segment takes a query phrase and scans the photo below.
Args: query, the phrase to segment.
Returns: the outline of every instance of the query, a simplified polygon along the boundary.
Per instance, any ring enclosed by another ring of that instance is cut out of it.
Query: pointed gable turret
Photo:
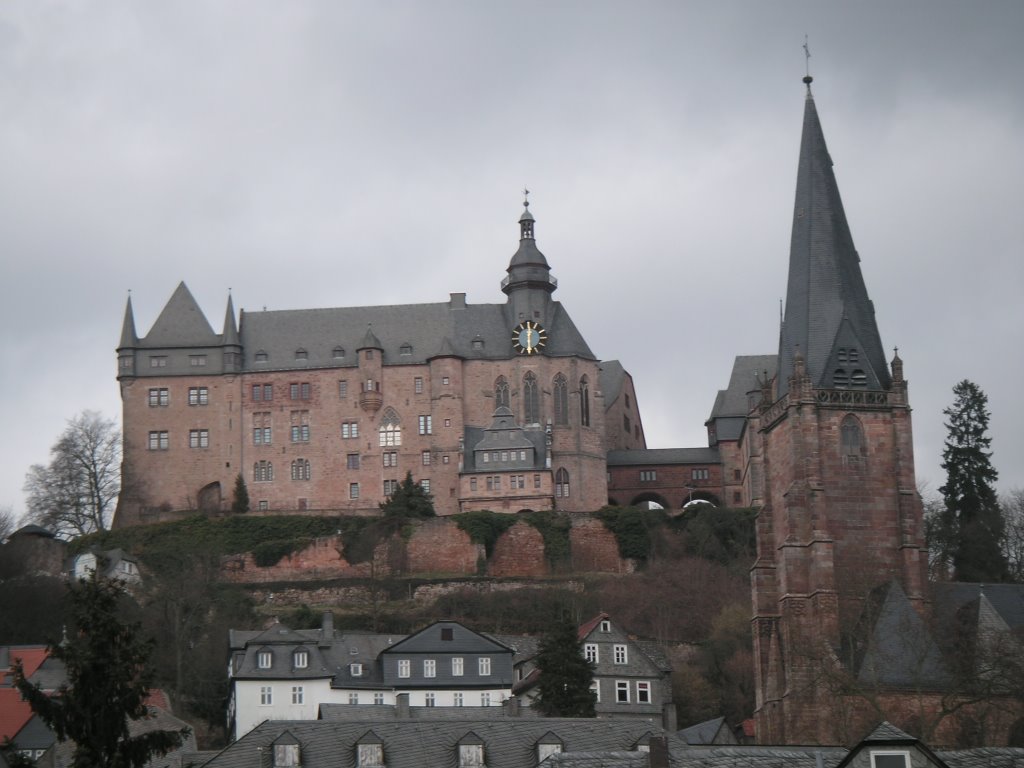
[[[552,294],[557,287],[557,281],[551,274],[547,260],[536,244],[534,229],[535,220],[529,209],[529,199],[523,199],[524,210],[519,220],[520,228],[520,240],[518,249],[511,259],[507,271],[507,275],[501,283],[501,290],[508,296],[512,323],[528,320],[546,322]]]
[[[242,347],[234,312],[232,296],[229,294],[228,298],[222,335],[224,372],[241,371],[243,359],[242,352]]]
[[[143,341],[146,347],[184,347],[215,346],[220,344],[220,338],[213,330],[185,283],[181,281]]]
[[[135,376],[135,349],[140,345],[136,330],[131,295],[127,299],[119,344],[116,351],[118,356],[118,377]]]
[[[812,387],[890,389],[891,382],[871,302],[861,273],[859,256],[854,246],[810,87],[811,77],[806,77],[807,91],[798,169],[784,321],[780,336],[778,395],[787,393],[797,348],[804,356]]]

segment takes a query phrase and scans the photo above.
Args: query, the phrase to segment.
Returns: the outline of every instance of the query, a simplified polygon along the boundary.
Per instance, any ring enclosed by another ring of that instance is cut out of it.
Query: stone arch
[[[670,503],[664,496],[653,491],[645,491],[633,497],[627,506],[638,507],[649,502],[652,502],[667,510],[673,506]]]
[[[221,486],[219,481],[214,481],[201,488],[198,494],[197,504],[199,511],[208,512],[220,511],[222,500]]]
[[[721,506],[721,502],[716,495],[708,491],[702,490],[694,490],[683,497],[680,503],[680,508],[686,508],[696,504],[709,504],[716,507]]]

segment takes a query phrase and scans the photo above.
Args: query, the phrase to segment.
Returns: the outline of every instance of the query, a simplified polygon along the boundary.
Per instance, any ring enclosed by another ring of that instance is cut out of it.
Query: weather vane
[[[524,195],[524,207],[528,207],[529,203],[528,198],[529,192],[528,188],[524,187],[523,193]]]
[[[810,51],[809,53],[808,35],[805,34],[805,41],[802,47],[803,47],[805,54],[805,65],[806,69],[805,72],[806,76],[810,77],[809,68],[809,60],[811,56]]]

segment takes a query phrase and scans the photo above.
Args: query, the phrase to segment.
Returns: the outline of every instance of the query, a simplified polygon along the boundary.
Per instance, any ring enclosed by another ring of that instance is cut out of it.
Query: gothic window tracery
[[[559,468],[556,473],[555,480],[555,494],[556,498],[569,498],[570,494],[570,481],[568,471],[564,468]]]
[[[554,423],[557,425],[567,425],[569,421],[568,418],[568,401],[567,382],[565,378],[562,374],[557,374],[554,380],[553,387],[554,411]]]
[[[510,407],[509,392],[509,386],[507,381],[504,376],[499,376],[495,383],[494,391],[495,393],[495,407]]]
[[[589,382],[588,377],[585,375],[580,378],[580,422],[582,426],[590,426]]]
[[[844,464],[858,463],[863,460],[866,453],[866,448],[862,428],[859,420],[853,414],[848,414],[840,424],[840,452]]]
[[[401,427],[400,420],[396,412],[393,408],[390,407],[384,412],[379,429],[379,445],[382,447],[401,446]]]
[[[523,384],[523,424],[536,424],[540,423],[540,400],[538,386],[536,377],[532,372],[528,372],[524,377]]]

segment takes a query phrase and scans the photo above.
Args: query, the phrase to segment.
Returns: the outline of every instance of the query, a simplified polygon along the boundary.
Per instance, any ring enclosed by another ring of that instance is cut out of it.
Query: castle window
[[[253,384],[251,391],[251,399],[254,401],[271,401],[273,398],[273,384]]]
[[[562,468],[556,471],[555,482],[555,498],[569,498],[570,494],[570,488],[569,475],[566,469]]]
[[[386,479],[383,483],[383,492],[385,496],[391,496],[397,491],[398,487],[398,481],[395,479]]]
[[[419,483],[420,486],[425,493],[429,494],[431,489],[431,484],[429,479],[422,479]]]
[[[431,463],[431,453],[428,449],[428,451],[422,451],[421,456],[421,461],[424,466],[429,466]]]
[[[358,422],[344,422],[341,426],[342,439],[351,439],[358,438],[359,434],[358,426]]]
[[[424,388],[423,377],[414,377],[414,391],[417,395],[423,393]]]
[[[451,662],[452,672],[452,676],[459,677],[463,676],[464,672],[464,657],[452,657]]]
[[[567,383],[565,378],[562,374],[558,374],[554,379],[553,388],[554,410],[554,422],[558,425],[568,425],[568,404]]]
[[[473,491],[477,491],[478,488],[477,479],[476,477],[471,477],[470,480],[470,490]]]
[[[309,460],[299,458],[291,462],[291,479],[303,481],[311,479],[311,470]]]
[[[379,430],[379,445],[383,447],[401,446],[401,430],[400,421],[396,413],[392,408],[388,408],[385,412]]]
[[[363,665],[360,663],[351,663],[350,666],[350,675],[353,677],[361,677],[363,672]]]
[[[196,430],[190,430],[189,437],[189,448],[205,448],[209,447],[209,430],[205,429],[198,429]]]
[[[709,480],[709,470],[705,468],[700,468],[698,469],[691,469],[691,480]]]
[[[359,705],[359,696],[358,692],[349,692],[348,697],[348,705]]]
[[[332,351],[332,358],[336,359],[340,359],[345,357],[345,352],[344,348],[340,346],[335,346]]]
[[[458,746],[458,768],[484,768],[484,745],[481,743],[460,743]]]
[[[267,352],[260,350],[255,353],[254,357],[255,363],[264,363],[268,361],[269,357]]]
[[[268,482],[273,480],[273,470],[272,463],[264,460],[264,461],[255,462],[253,472],[253,480],[256,482]]]
[[[624,394],[624,400],[625,408],[628,409],[630,408],[630,398],[628,394]]]
[[[495,408],[502,407],[509,407],[510,403],[509,396],[509,386],[505,378],[502,376],[497,379],[495,383]]]
[[[309,415],[309,411],[292,411],[290,415],[291,423],[291,442],[296,443],[304,443],[309,442],[310,438]]]
[[[374,699],[373,704],[379,706],[384,704],[384,694],[381,692],[375,692],[374,695]]]
[[[478,674],[481,676],[489,676],[491,673],[491,657],[480,657],[478,660]]]
[[[350,470],[355,470],[359,469],[360,463],[360,455],[357,453],[351,453],[346,455],[346,468]]]
[[[523,384],[523,420],[524,424],[536,424],[540,423],[540,401],[538,387],[536,377],[532,372],[528,372],[524,377]]]
[[[627,415],[623,415],[623,429],[624,433],[628,436],[631,430],[631,423],[629,418]]]
[[[383,467],[397,467],[398,463],[398,453],[394,451],[387,451],[382,453]]]
[[[166,407],[169,403],[169,390],[166,388],[150,388],[148,395],[148,401],[149,407]]]
[[[412,344],[406,343],[400,346],[400,355],[405,356],[411,356],[413,351]]]
[[[602,620],[600,624],[600,632],[605,633],[611,633],[611,622],[607,620]]]
[[[254,412],[253,417],[253,445],[270,445],[272,437],[271,416],[271,412]]]
[[[290,400],[309,400],[311,396],[311,386],[309,382],[302,382],[300,383],[291,383],[289,387]]]
[[[307,350],[303,348],[300,348],[295,351],[295,359],[298,360],[303,360],[303,361],[308,359],[308,354]]]
[[[840,453],[844,464],[860,461],[866,453],[862,430],[859,420],[849,413],[843,420],[840,427]]]
[[[442,379],[442,386],[446,386],[450,385],[450,378],[447,376],[443,376]]]
[[[150,356],[150,364],[151,368],[158,368],[167,366],[167,356]]]
[[[488,692],[482,692],[480,695],[481,702],[481,706],[491,706],[491,694]]]
[[[360,490],[359,483],[350,483],[349,488],[349,498],[354,500],[360,498]]]
[[[657,480],[657,474],[655,470],[640,470],[639,472],[640,482],[652,482]]]
[[[205,367],[207,363],[207,355],[189,355],[189,363],[191,367]]]
[[[855,369],[852,374],[851,379],[851,386],[858,388],[865,388],[867,385],[867,378],[865,372],[860,369]]]
[[[188,402],[189,406],[204,406],[208,404],[208,387],[190,387],[188,393]]]
[[[432,417],[429,415],[421,415],[418,417],[419,435],[428,435],[432,434]]]
[[[149,450],[168,450],[169,446],[169,431],[151,431],[148,435],[148,446]]]
[[[295,768],[300,765],[299,756],[299,744],[274,744],[274,768]]]
[[[583,375],[580,380],[580,422],[582,426],[590,426],[589,382],[587,376]]]
[[[460,707],[464,706],[464,697],[463,693],[459,692],[455,692],[453,695],[453,706]]]
[[[436,660],[432,659],[425,659],[423,662],[423,676],[426,678],[432,678],[436,677]]]
[[[849,386],[849,377],[847,372],[845,369],[839,368],[834,371],[833,376],[833,387],[842,388]]]

